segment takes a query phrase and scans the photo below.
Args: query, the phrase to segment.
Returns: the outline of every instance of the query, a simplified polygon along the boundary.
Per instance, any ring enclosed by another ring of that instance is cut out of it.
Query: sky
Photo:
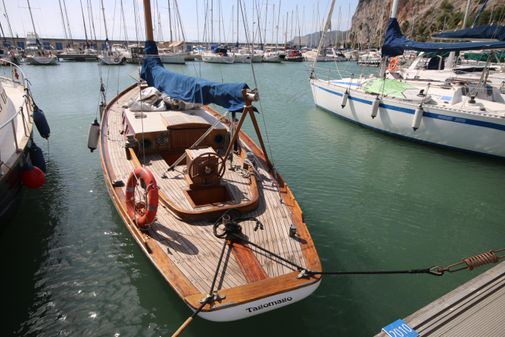
[[[36,31],[41,38],[63,38],[68,37],[85,39],[85,32],[81,8],[82,2],[88,37],[92,36],[92,25],[98,39],[105,39],[105,31],[100,0],[2,0],[0,4],[0,23],[5,36],[10,36],[10,30],[7,21],[8,16],[11,26],[13,35],[26,36],[27,32],[33,32],[27,1],[29,1],[32,10]],[[237,38],[237,0],[151,0],[155,40],[170,40],[169,17],[169,4],[173,16],[176,2],[180,14],[185,40],[189,42],[198,41],[206,42],[211,36],[214,42],[235,42]],[[331,0],[242,0],[242,8],[247,22],[249,40],[258,41],[259,35],[271,42],[289,40],[294,36],[303,35],[320,30],[327,15]],[[103,0],[107,25],[107,36],[111,39],[137,41],[144,41],[142,0]],[[345,30],[349,28],[358,0],[337,0],[332,18],[332,29]],[[172,24],[172,40],[182,40],[180,25]],[[239,42],[246,42],[241,11],[240,13],[239,28]],[[64,12],[65,26],[64,26],[59,3],[66,8],[66,17]],[[125,21],[121,17],[121,2],[123,7]],[[262,9],[259,20],[256,8]],[[92,16],[89,13],[90,3]]]

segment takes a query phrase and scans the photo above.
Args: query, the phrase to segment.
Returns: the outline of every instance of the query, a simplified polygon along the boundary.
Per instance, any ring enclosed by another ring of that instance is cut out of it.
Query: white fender
[[[97,120],[95,119],[93,123],[90,126],[88,136],[88,147],[92,153],[97,147],[100,130],[100,126]]]
[[[349,94],[348,90],[346,90],[344,94],[342,99],[341,106],[343,109],[346,106]]]
[[[422,105],[419,105],[417,109],[415,111],[414,117],[411,125],[414,131],[415,131],[419,128],[424,111]]]
[[[376,117],[378,112],[379,106],[381,101],[379,97],[377,96],[374,101],[372,105],[372,111],[371,115],[372,119]]]

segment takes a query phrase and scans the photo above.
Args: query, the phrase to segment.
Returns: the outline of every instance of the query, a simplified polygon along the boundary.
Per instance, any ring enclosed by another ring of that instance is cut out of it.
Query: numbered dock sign
[[[419,334],[413,329],[406,324],[403,320],[400,319],[388,325],[382,329],[388,336],[393,337],[417,337]]]

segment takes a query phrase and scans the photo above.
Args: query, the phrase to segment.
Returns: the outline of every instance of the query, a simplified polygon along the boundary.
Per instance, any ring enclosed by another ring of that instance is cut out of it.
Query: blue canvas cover
[[[483,25],[478,27],[462,29],[454,31],[437,33],[432,36],[438,38],[461,39],[494,39],[502,41],[505,41],[505,26],[495,25]]]
[[[141,71],[141,78],[147,81],[148,85],[154,87],[172,97],[187,102],[194,103],[209,104],[214,103],[230,111],[242,111],[245,104],[242,94],[242,90],[248,88],[247,83],[222,83],[214,82],[177,73],[165,69],[158,56],[158,51],[155,42],[150,41],[146,41],[144,62]]]
[[[401,32],[400,27],[396,18],[391,18],[388,25],[385,35],[384,43],[382,47],[382,56],[395,56],[402,55],[405,50],[413,50],[430,52],[453,51],[471,50],[496,49],[505,48],[505,41],[493,42],[470,42],[450,43],[418,42],[407,39]]]

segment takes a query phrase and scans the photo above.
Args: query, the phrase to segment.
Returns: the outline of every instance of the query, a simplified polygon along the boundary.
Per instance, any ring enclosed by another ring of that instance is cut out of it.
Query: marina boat
[[[19,198],[19,192],[23,185],[33,188],[41,187],[45,180],[45,164],[41,150],[35,144],[32,139],[32,128],[35,119],[41,127],[40,117],[44,119],[44,136],[49,136],[47,122],[43,116],[33,113],[39,109],[35,108],[28,86],[28,82],[22,70],[14,64],[6,61],[12,69],[12,77],[0,77],[0,124],[0,220],[5,220],[10,216]]]
[[[378,67],[381,63],[381,57],[378,51],[374,50],[370,50],[359,54],[357,62],[360,65],[365,66]]]
[[[269,160],[252,105],[259,95],[244,83],[217,83],[172,72],[164,68],[158,56],[152,30],[147,29],[146,55],[141,72],[142,82],[133,84],[108,103],[103,112],[98,142],[105,182],[112,201],[126,226],[145,254],[172,288],[199,317],[214,321],[232,321],[256,315],[294,303],[310,295],[320,284],[320,275],[309,272],[321,269],[319,257],[303,218],[303,214],[290,189]],[[258,146],[241,128],[246,118],[250,118],[258,140]],[[149,0],[144,0],[146,27],[152,27]],[[222,115],[210,107],[211,102],[228,111]],[[90,139],[99,134],[90,130]]]
[[[31,2],[27,1],[29,13],[30,15],[33,31],[32,33],[27,33],[26,41],[25,54],[25,62],[32,65],[57,65],[59,61],[58,57],[50,50],[46,50],[41,42],[37,33],[31,9],[30,3]]]
[[[428,80],[404,81],[382,77],[362,78],[318,79],[312,71],[310,82],[313,98],[316,105],[339,116],[365,126],[384,132],[420,142],[505,158],[505,149],[502,145],[505,141],[505,102],[498,88],[485,82],[480,83],[464,82],[432,83]],[[392,6],[392,13],[382,49],[384,57],[394,57],[402,54],[404,49],[423,51],[477,50],[482,49],[505,48],[505,42],[420,43],[408,40],[402,35],[396,18],[397,0]],[[381,70],[385,73],[386,59]]]
[[[272,49],[268,49],[264,52],[263,57],[263,62],[268,63],[282,63],[281,52]]]
[[[172,42],[159,43],[158,50],[160,59],[162,63],[169,64],[186,64],[186,57],[188,53],[184,51],[185,47],[184,41],[174,41]]]
[[[167,50],[161,50],[160,48],[159,52],[159,56],[162,63],[169,64],[183,64],[187,63],[185,58],[187,53],[175,52],[174,52]]]
[[[302,54],[299,50],[295,49],[289,49],[288,51],[287,49],[286,57],[285,55],[284,61],[291,62],[302,62],[304,59]]]
[[[57,56],[50,51],[46,50],[41,44],[38,38],[36,33],[28,33],[26,38],[25,57],[24,59],[26,63],[33,65],[57,65],[59,61]]]
[[[235,62],[235,57],[233,54],[229,54],[227,48],[215,46],[213,47],[212,47],[210,52],[202,52],[201,57],[202,61],[209,63],[231,64]]]
[[[65,61],[82,62],[96,62],[97,60],[97,51],[94,49],[90,48],[86,48],[83,50],[79,50],[72,48],[66,48],[64,52],[58,54],[58,58]]]

